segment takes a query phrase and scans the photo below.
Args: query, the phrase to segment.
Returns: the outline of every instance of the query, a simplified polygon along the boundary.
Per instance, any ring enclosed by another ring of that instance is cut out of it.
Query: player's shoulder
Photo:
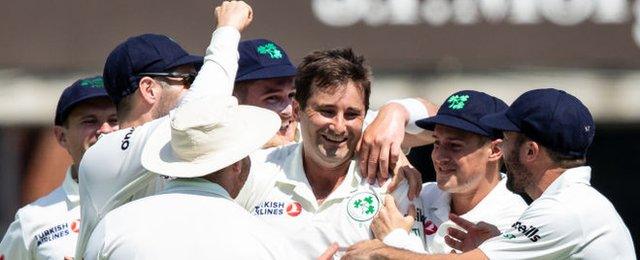
[[[87,150],[83,159],[92,156],[104,156],[104,152],[125,151],[136,145],[143,146],[145,142],[144,140],[165,120],[168,120],[168,115],[143,124],[139,126],[124,128],[101,136],[96,143]]]
[[[25,216],[29,216],[34,215],[37,217],[43,217],[38,215],[46,212],[60,208],[66,209],[66,194],[61,185],[48,194],[25,206],[18,210],[18,214]]]
[[[21,208],[16,212],[15,221],[19,221],[25,233],[38,229],[42,226],[46,225],[50,219],[55,219],[67,213],[66,194],[62,188],[63,187],[58,187],[50,193]]]
[[[445,195],[445,192],[441,190],[438,186],[436,182],[425,182],[427,183],[423,183],[422,188],[420,195],[420,197],[425,204],[431,204],[435,201],[438,200]]]
[[[291,156],[296,152],[298,147],[300,147],[301,143],[294,143],[288,145],[257,150],[253,152],[250,156],[252,163],[252,168],[254,165],[269,165],[267,164],[276,165],[283,165],[287,159]]]

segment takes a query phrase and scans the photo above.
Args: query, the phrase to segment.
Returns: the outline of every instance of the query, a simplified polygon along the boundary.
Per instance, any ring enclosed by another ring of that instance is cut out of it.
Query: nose
[[[346,121],[342,115],[341,114],[337,114],[332,120],[332,121],[329,128],[330,128],[330,130],[337,134],[342,134],[346,132]]]
[[[432,161],[437,164],[445,164],[449,162],[450,160],[449,156],[447,156],[445,152],[440,149],[434,147],[431,154]]]
[[[112,126],[107,122],[103,122],[97,130],[96,133],[98,136],[102,134],[106,134],[117,130],[118,128],[118,126]]]
[[[282,119],[288,119],[292,117],[293,113],[292,103],[290,102],[284,106],[282,110],[278,113]]]

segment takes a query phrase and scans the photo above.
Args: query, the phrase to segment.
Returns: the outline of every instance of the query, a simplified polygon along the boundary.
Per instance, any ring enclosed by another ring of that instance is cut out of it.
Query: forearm
[[[191,87],[187,93],[183,98],[180,105],[189,102],[190,100],[197,99],[209,96],[231,96],[238,66],[238,61],[239,55],[237,49],[240,38],[240,34],[238,30],[231,26],[224,26],[217,29],[212,35],[211,42],[206,51],[203,65]]]
[[[405,125],[405,135],[402,144],[403,149],[430,144],[434,141],[431,133],[422,129],[415,125],[415,121],[435,115],[437,112],[437,106],[426,100],[421,98],[407,98],[405,99],[395,100],[389,101],[386,105],[381,108],[381,112],[390,113],[394,113],[394,116],[399,117]]]
[[[489,259],[478,249],[465,253],[461,254],[450,253],[452,254],[443,254],[433,255],[423,254],[417,253],[402,249],[387,246],[376,249],[371,254],[370,259],[385,259],[404,260],[402,259],[411,260],[473,260],[480,260]]]

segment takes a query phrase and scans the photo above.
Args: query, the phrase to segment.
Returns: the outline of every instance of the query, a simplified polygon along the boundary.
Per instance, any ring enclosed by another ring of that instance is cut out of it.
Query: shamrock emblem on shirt
[[[376,195],[367,191],[358,193],[352,196],[347,205],[347,212],[350,217],[355,220],[360,221],[366,221],[371,219],[378,211],[380,202]]]

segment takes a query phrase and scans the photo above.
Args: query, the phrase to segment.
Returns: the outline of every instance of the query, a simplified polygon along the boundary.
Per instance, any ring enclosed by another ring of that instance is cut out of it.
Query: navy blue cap
[[[236,77],[235,82],[282,77],[295,76],[296,72],[296,68],[292,64],[284,50],[272,41],[264,39],[255,39],[240,42],[238,47],[239,57],[239,65]]]
[[[575,97],[563,91],[551,88],[532,90],[524,93],[514,101],[506,111],[484,117],[481,121],[486,124],[501,130],[520,132],[529,138],[554,151],[573,157],[584,157],[593,140],[595,132],[595,127],[593,119],[587,107]]]
[[[108,98],[107,92],[105,90],[102,76],[96,76],[89,78],[81,79],[75,82],[70,86],[65,89],[61,95],[57,105],[54,123],[56,125],[63,125],[64,122],[73,108],[80,103],[90,99],[103,97]]]
[[[203,64],[203,57],[199,56],[190,55],[172,39],[164,35],[150,34],[143,34],[128,39],[116,47],[108,56],[105,64],[103,74],[105,82],[105,87],[110,97],[115,104],[118,104],[122,98],[136,91],[138,87],[138,83],[141,77],[136,76],[141,73],[160,72],[171,72],[168,70],[182,65],[193,64],[198,69]]]
[[[433,130],[436,124],[456,128],[465,131],[488,137],[494,139],[501,138],[502,132],[479,122],[481,118],[486,115],[506,110],[508,107],[505,102],[497,98],[482,92],[470,90],[464,90],[455,93],[448,97],[444,103],[440,107],[436,115],[431,117],[416,121],[416,125],[427,130]]]

